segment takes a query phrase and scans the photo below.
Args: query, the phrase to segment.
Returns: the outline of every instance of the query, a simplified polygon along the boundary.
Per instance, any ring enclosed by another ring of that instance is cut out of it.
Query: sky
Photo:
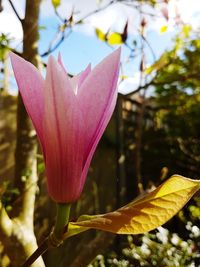
[[[56,56],[60,51],[68,71],[74,75],[85,68],[90,61],[93,67],[113,50],[117,48],[117,46],[110,47],[96,37],[94,28],[98,28],[105,33],[108,30],[120,32],[128,20],[128,32],[132,39],[139,41],[138,32],[140,17],[136,9],[118,3],[113,5],[96,14],[91,15],[85,20],[83,25],[73,27],[73,32],[60,46],[53,54]],[[184,23],[190,23],[194,28],[200,26],[200,5],[199,0],[170,0],[168,6],[158,5],[156,9],[158,17],[154,19],[150,16],[146,15],[147,25],[145,35],[152,47],[156,58],[157,58],[167,49],[172,48],[172,38],[176,35],[176,30],[174,18],[176,13],[179,13]],[[41,54],[47,50],[49,43],[55,35],[60,21],[55,15],[53,7],[50,0],[43,0],[40,13],[40,34],[39,51]],[[68,19],[73,11],[75,21],[81,18],[100,7],[104,7],[110,0],[61,0],[61,5],[58,9],[60,16]],[[13,12],[9,3],[7,0],[3,0],[2,4],[4,9],[0,14],[0,33],[7,33],[13,38],[12,47],[20,51],[22,48],[22,41],[23,35],[20,23]],[[127,92],[137,87],[139,82],[140,74],[138,68],[141,58],[135,56],[131,61],[128,59],[129,50],[123,45],[121,59],[124,66],[124,75],[131,76],[124,83],[119,86],[121,90]],[[22,19],[24,17],[25,7],[25,0],[12,1]],[[145,51],[147,65],[152,64],[155,59],[148,48]],[[151,14],[152,10],[144,6],[143,11]],[[167,26],[167,31],[164,33],[159,32],[163,26]],[[168,22],[162,14],[166,13],[166,9],[169,17]],[[47,57],[42,59],[46,61]]]

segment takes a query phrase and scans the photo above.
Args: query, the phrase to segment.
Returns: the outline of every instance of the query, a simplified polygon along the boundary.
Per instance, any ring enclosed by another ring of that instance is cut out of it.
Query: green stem
[[[52,244],[54,246],[58,246],[62,243],[63,239],[64,230],[65,230],[67,223],[68,225],[70,212],[71,204],[69,203],[57,203],[57,213],[56,222],[53,231],[50,235],[49,240],[51,245]]]

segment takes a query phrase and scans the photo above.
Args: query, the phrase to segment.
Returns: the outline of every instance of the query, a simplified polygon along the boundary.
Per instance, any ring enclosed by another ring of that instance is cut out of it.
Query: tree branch
[[[15,172],[15,187],[17,187],[22,196],[20,202],[18,206],[20,209],[16,210],[15,216],[19,217],[19,218],[25,225],[31,229],[33,229],[33,221],[34,211],[35,195],[37,188],[37,164],[36,160],[37,148],[37,144],[36,135],[29,117],[26,112],[21,96],[19,94],[18,98],[17,121],[17,140],[15,157],[16,161]],[[38,35],[38,23],[40,0],[33,1],[27,0],[26,5],[25,18],[23,24],[24,39],[23,42],[23,57],[27,60],[31,62],[37,67],[39,66],[38,59],[38,51],[37,47]]]
[[[22,266],[23,267],[28,267],[32,265],[36,260],[46,252],[49,246],[49,243],[48,238],[46,238],[33,254],[28,258]]]
[[[2,202],[0,200],[0,233],[7,237],[11,237],[10,236],[12,232],[13,225],[12,221],[9,217],[4,207],[3,206]]]
[[[29,179],[26,183],[26,188],[23,193],[22,198],[22,211],[19,216],[19,218],[23,224],[27,226],[28,228],[33,230],[34,214],[35,196],[35,195],[37,188],[37,183],[38,179],[37,172],[37,162],[36,160],[32,162],[31,170],[31,180]]]
[[[140,85],[138,88],[131,92],[125,95],[127,96],[131,96],[143,89],[147,89],[150,85],[151,86],[155,85],[152,79],[151,81],[147,83],[144,85]]]

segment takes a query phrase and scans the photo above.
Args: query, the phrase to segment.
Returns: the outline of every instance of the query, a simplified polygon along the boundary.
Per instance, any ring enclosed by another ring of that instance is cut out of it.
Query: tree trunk
[[[30,118],[28,116],[21,98],[20,93],[18,97],[17,116],[17,137],[15,159],[16,164],[15,171],[15,186],[20,190],[18,191],[23,192],[27,189],[27,185],[32,184],[27,181],[32,182],[32,174],[31,176],[32,169],[35,164],[36,153],[37,149],[37,142],[35,132],[32,125]],[[37,67],[39,66],[38,57],[38,50],[37,46],[38,36],[38,24],[39,8],[40,0],[33,1],[27,0],[26,3],[26,9],[25,18],[23,22],[23,31],[24,35],[23,44],[23,57],[27,60],[32,63]],[[33,182],[35,183],[35,179]]]
[[[35,237],[33,224],[34,220],[34,213],[35,195],[37,188],[37,164],[36,160],[37,146],[37,142],[36,135],[25,109],[20,94],[18,97],[17,124],[17,135],[15,159],[16,166],[15,171],[14,185],[19,191],[19,197],[16,202],[18,204],[13,206],[12,220],[7,216],[3,206],[0,205],[0,232],[1,240],[4,246],[4,250],[10,259],[12,267],[20,267],[26,259],[28,257],[37,249],[37,242]],[[38,52],[38,45],[37,43],[39,35],[38,30],[38,24],[40,0],[27,0],[26,5],[25,18],[22,22],[24,36],[23,43],[23,57],[37,67],[39,67]],[[34,267],[45,267],[44,263],[41,257],[31,266]],[[5,221],[8,226],[9,224],[9,229],[5,228]]]

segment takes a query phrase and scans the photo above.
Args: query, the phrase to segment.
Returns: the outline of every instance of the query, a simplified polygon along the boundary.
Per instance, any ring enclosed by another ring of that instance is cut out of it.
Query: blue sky
[[[73,32],[69,36],[59,47],[53,54],[53,55],[57,56],[59,51],[62,54],[64,63],[69,73],[74,74],[78,73],[82,70],[87,66],[90,61],[93,67],[94,66],[115,49],[119,46],[118,45],[110,47],[104,42],[100,41],[95,34],[85,32],[85,29],[81,29],[82,25],[74,28]],[[47,46],[54,36],[57,30],[58,22],[55,16],[50,17],[40,17],[40,25],[46,27],[40,31],[41,38],[39,44],[39,50],[41,54],[47,50]],[[163,53],[164,49],[169,49],[172,45],[171,39],[173,35],[171,32],[166,33],[161,36],[159,32],[152,29],[147,32],[147,38],[152,47],[157,59]],[[129,63],[125,63],[130,51],[124,46],[122,46],[122,61],[124,61],[124,66],[125,74],[131,76],[134,72],[138,72],[139,65],[141,58],[141,56],[134,57]],[[148,48],[146,48],[145,51],[147,59],[149,63],[153,63],[153,58]],[[139,42],[139,34],[134,33],[130,35],[129,42],[135,39]],[[88,26],[83,25],[83,28]],[[46,57],[43,59],[46,61]]]
[[[87,65],[89,60],[95,66],[100,60],[111,52],[119,46],[117,45],[110,47],[104,42],[100,40],[94,35],[88,35],[81,31],[80,28],[77,32],[76,28],[63,43],[59,47],[52,55],[57,55],[59,51],[63,56],[64,62],[66,62],[70,72],[75,73],[80,71]],[[47,28],[39,31],[41,36],[39,44],[39,48],[40,54],[47,50],[47,46],[55,35],[57,28],[57,20],[50,18],[45,18],[40,20],[40,25]],[[147,33],[147,38],[149,42],[152,46],[155,54],[157,58],[163,53],[164,49],[170,48],[172,44],[171,40],[173,35],[170,33],[163,34],[162,36],[157,32],[153,30]],[[123,51],[124,57],[128,55],[129,50],[123,45]],[[153,58],[149,50],[150,49],[146,49],[147,55],[152,63]],[[130,40],[134,39],[138,40],[140,36],[136,35],[134,36],[130,36]]]
[[[58,56],[58,52],[61,52],[66,67],[70,73],[75,74],[83,70],[88,64],[88,62],[91,62],[93,66],[102,60],[103,56],[104,57],[112,51],[112,49],[108,47],[105,43],[100,41],[94,36],[87,35],[79,31],[73,31],[70,35],[59,47],[52,55]],[[55,26],[57,22],[56,19],[41,19],[41,25],[45,25],[47,27],[45,30],[41,30],[41,38],[39,44],[39,51],[42,53],[47,50],[47,45],[51,40],[56,32],[56,28]],[[43,59],[46,61],[47,56]]]

